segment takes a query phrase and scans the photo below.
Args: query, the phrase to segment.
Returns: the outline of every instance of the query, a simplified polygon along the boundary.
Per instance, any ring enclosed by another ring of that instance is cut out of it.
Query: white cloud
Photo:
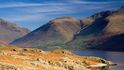
[[[70,11],[70,7],[60,6],[46,6],[42,7],[33,7],[23,8],[19,9],[21,8],[15,9],[15,11],[20,12],[25,14],[29,14],[40,13],[47,13],[56,12],[54,13],[59,12],[65,12],[66,13]],[[61,7],[61,8],[60,9],[60,7]]]
[[[0,4],[0,9],[3,8],[14,8],[14,12],[20,13],[18,12],[28,14],[34,13],[32,14],[37,13],[44,13],[57,12],[68,12],[69,11],[69,7],[65,6],[68,4],[62,3],[42,3],[44,4],[36,3],[27,3],[20,2],[16,2],[12,3]]]
[[[17,22],[22,21],[33,21],[43,19],[41,18],[45,17],[45,15],[35,14],[31,15],[14,15],[4,16],[3,18],[9,21],[15,21],[13,22],[19,21]]]
[[[97,2],[93,1],[94,2],[89,1],[77,0],[68,0],[68,2],[75,4],[92,4],[90,5],[95,4],[99,4],[97,5],[104,4],[108,4],[115,3],[119,3],[124,2],[124,0],[118,1],[111,1],[113,0],[109,1],[98,2],[96,1]]]
[[[33,7],[44,6],[48,6],[61,5],[66,5],[63,3],[47,3],[49,4],[43,3],[44,4],[36,3],[30,3],[18,2],[14,2],[12,3],[8,3],[0,4],[0,8],[14,8],[19,7],[17,8],[22,7]]]
[[[106,4],[117,3],[124,2],[124,1],[117,1],[103,2],[92,2],[77,0],[68,0],[64,2],[59,1],[61,2],[56,2],[52,3],[54,2],[42,3],[31,3],[19,2],[15,2],[11,3],[13,2],[9,3],[0,3],[0,8],[14,8],[18,7],[16,8],[23,7],[38,7],[41,6],[39,7],[49,6],[65,6],[66,4],[66,6],[70,4],[70,5],[73,4],[79,4],[86,5],[84,4],[95,5],[102,5]],[[60,7],[60,8],[61,8],[62,7]]]

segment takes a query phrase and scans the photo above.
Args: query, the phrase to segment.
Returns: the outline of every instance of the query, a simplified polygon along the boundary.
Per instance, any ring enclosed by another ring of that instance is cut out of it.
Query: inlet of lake
[[[106,51],[102,51],[90,50],[84,50],[82,51],[73,51],[75,54],[83,56],[93,56],[100,57],[109,61],[113,61],[112,62],[117,64],[117,66],[116,66],[108,67],[110,68],[106,70],[124,70],[124,52],[112,52],[108,51],[110,52]]]

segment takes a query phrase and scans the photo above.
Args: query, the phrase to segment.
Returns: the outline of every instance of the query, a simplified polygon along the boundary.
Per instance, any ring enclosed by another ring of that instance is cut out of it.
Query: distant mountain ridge
[[[122,35],[121,37],[123,38],[124,30],[124,7],[122,7],[116,11],[110,11],[112,10],[104,11],[100,12],[93,15],[87,18],[83,19],[77,19],[69,17],[65,17],[59,18],[52,20],[46,24],[37,29],[25,36],[16,40],[11,43],[12,44],[24,47],[33,47],[49,49],[59,48],[72,49],[92,48],[95,48],[100,47],[98,46],[106,43],[106,45],[108,40],[109,42],[112,37],[117,37],[118,35]],[[122,45],[119,47],[124,46],[124,44],[123,43],[118,43]],[[123,42],[124,39],[119,39],[120,40]],[[113,41],[111,45],[115,43]],[[109,46],[107,47],[113,47],[111,46],[107,45]],[[120,38],[119,36],[118,38]],[[102,50],[102,47],[101,48]],[[124,51],[124,48],[123,49]]]
[[[25,35],[31,31],[25,28],[21,27],[20,27],[13,23],[6,21],[2,19],[0,19],[0,40],[5,42],[8,43],[9,43],[16,39]]]

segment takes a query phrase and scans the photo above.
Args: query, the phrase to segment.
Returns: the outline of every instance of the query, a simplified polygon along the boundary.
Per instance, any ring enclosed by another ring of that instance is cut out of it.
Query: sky
[[[78,18],[82,19],[92,15],[95,13],[102,11],[109,10],[115,10],[120,8],[123,4],[124,6],[124,0],[0,0],[0,18],[8,21],[14,23],[18,24],[19,26],[27,28],[31,30],[34,30],[40,27],[44,24],[45,24],[49,21],[56,18],[61,17],[69,16],[70,17]]]

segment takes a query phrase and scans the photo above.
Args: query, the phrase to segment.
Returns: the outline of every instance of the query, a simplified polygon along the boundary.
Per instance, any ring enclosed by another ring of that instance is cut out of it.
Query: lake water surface
[[[100,57],[113,62],[119,65],[116,66],[113,66],[108,69],[109,70],[124,70],[124,52],[113,52],[101,51],[89,50],[86,50],[82,51],[72,51],[78,55],[85,56],[95,56]]]

